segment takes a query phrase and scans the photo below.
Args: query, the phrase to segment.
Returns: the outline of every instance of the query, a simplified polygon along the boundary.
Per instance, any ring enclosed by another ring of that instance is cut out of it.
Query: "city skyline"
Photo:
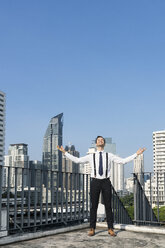
[[[43,0],[34,2],[30,1],[26,2],[18,1],[14,3],[7,1],[0,3],[0,28],[1,32],[0,51],[1,56],[0,63],[0,88],[6,95],[6,153],[10,144],[23,142],[28,144],[30,160],[41,160],[42,154],[42,141],[48,121],[51,117],[64,112],[64,135],[63,144],[66,145],[70,142],[75,145],[81,156],[85,155],[93,140],[98,134],[107,137],[112,137],[117,146],[117,154],[122,157],[126,157],[136,152],[138,148],[143,146],[147,148],[144,155],[144,170],[153,172],[152,132],[165,129],[164,104],[165,55],[164,44],[165,40],[164,29],[165,18],[164,13],[165,2],[137,1],[120,1],[120,5],[113,1],[68,1],[51,1],[47,3]],[[133,172],[133,165],[126,165],[127,171]]]

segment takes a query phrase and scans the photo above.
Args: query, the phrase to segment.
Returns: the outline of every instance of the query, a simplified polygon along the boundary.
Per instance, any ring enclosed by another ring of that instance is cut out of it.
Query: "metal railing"
[[[1,166],[0,169],[0,222],[0,231],[7,231],[8,234],[15,233],[19,231],[24,232],[29,229],[34,231],[51,226],[58,226],[67,225],[75,223],[81,223],[89,220],[89,192],[88,187],[89,175],[77,173],[62,172],[38,169],[28,169],[17,167],[14,168]],[[7,180],[6,182],[2,181],[5,170]],[[47,178],[45,185],[43,183],[43,177]],[[6,219],[3,218],[2,213],[5,213]],[[32,178],[34,179],[32,184]],[[2,227],[6,225],[6,228]]]
[[[124,206],[117,193],[112,185],[111,184],[112,192],[112,210],[114,219],[114,223],[123,224],[133,224],[133,222],[127,210]]]
[[[2,233],[7,232],[8,235],[20,232],[34,231],[55,227],[71,225],[89,221],[90,213],[90,175],[77,173],[63,172],[41,169],[42,168],[33,169],[17,167],[0,166],[0,236],[3,236]],[[132,224],[132,221],[114,189],[112,185],[112,209],[114,217],[114,223],[128,224]]]
[[[165,173],[156,172],[154,173],[148,172],[139,174],[135,173],[133,174],[134,182],[134,223],[138,224],[139,225],[165,225],[165,218],[160,218],[160,214],[161,206],[165,214]]]

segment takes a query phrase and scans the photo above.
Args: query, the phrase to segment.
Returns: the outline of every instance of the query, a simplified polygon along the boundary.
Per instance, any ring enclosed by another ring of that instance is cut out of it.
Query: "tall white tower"
[[[153,132],[153,158],[154,172],[154,176],[155,186],[153,189],[154,192],[157,192],[157,189],[159,192],[159,203],[163,205],[165,204],[165,130],[161,130],[163,131],[157,131]],[[158,189],[157,188],[157,184],[159,185]],[[153,197],[153,203],[156,198],[154,199]]]
[[[157,172],[161,172],[159,173],[165,172],[165,130],[161,131],[159,131],[153,132],[153,157],[154,171],[154,175]]]
[[[5,107],[6,109],[5,92],[4,94],[1,90],[0,92],[0,166],[4,165],[4,161],[5,147]]]
[[[134,159],[134,174],[135,172],[138,176],[139,181],[141,184],[142,185],[144,184],[144,180],[143,176],[144,170],[144,155],[142,154],[138,156]]]

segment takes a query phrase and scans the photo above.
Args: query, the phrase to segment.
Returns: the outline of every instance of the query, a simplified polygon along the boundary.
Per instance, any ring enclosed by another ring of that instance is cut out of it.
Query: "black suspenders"
[[[94,152],[93,157],[94,171],[94,177],[96,177],[96,163],[95,158],[95,154]],[[106,153],[106,177],[107,179],[108,169],[108,153]]]
[[[94,152],[93,157],[94,169],[94,177],[96,177],[96,167],[95,158],[95,154]]]
[[[107,179],[108,167],[108,153],[106,153],[106,177]]]

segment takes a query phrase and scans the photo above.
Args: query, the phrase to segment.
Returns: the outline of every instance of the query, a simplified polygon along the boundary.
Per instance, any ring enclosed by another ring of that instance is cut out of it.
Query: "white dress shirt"
[[[89,163],[91,167],[91,177],[95,177],[94,170],[93,154],[89,154],[85,156],[79,158],[72,155],[67,152],[65,152],[65,156],[69,159],[75,163],[79,163],[83,164],[85,163]],[[137,153],[134,154],[128,157],[124,158],[119,157],[111,153],[108,153],[108,164],[107,177],[110,177],[111,163],[114,162],[117,164],[125,164],[133,160],[137,155]],[[95,154],[96,173],[96,178],[98,179],[102,179],[106,178],[106,152],[102,151],[103,170],[103,174],[101,177],[99,174],[99,152],[101,151],[97,151]]]

